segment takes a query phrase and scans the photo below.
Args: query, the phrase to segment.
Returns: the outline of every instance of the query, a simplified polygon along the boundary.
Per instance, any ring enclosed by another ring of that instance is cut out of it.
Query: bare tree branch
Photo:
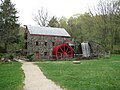
[[[3,0],[0,1],[3,3]]]
[[[48,22],[50,18],[48,11],[42,8],[39,10],[38,9],[37,15],[33,15],[33,19],[38,25],[43,26],[48,26]]]

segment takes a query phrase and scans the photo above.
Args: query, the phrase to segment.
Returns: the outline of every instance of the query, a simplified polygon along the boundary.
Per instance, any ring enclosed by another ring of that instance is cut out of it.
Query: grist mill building
[[[24,50],[27,55],[32,54],[34,54],[34,58],[37,59],[41,59],[50,57],[52,54],[53,47],[60,44],[66,43],[70,41],[70,36],[67,31],[63,28],[59,28],[47,27],[31,26],[25,26],[26,30],[25,28],[24,39]]]

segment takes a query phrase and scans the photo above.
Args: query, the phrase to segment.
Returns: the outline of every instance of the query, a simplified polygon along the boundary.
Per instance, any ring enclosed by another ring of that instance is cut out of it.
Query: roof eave
[[[61,36],[55,35],[51,35],[39,34],[29,34],[32,36],[45,36],[58,37],[66,37],[70,38],[70,36]]]

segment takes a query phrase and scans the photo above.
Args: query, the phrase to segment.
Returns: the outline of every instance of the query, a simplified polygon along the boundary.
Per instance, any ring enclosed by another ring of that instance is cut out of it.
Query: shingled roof
[[[70,36],[67,31],[63,28],[59,28],[47,27],[31,26],[27,26],[27,28],[30,34],[33,35],[44,35],[55,36],[59,36],[70,37]]]

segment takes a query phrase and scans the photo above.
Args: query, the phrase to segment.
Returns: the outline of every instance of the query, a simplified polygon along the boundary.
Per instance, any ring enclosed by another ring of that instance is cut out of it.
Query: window
[[[24,53],[27,55],[27,52]]]
[[[45,42],[45,46],[47,46],[47,42]]]
[[[55,44],[55,42],[52,42],[52,46],[56,45]]]
[[[36,46],[38,46],[38,41],[36,41]]]
[[[44,56],[47,56],[47,52],[44,52]]]
[[[62,38],[65,40],[66,40],[66,38]]]

